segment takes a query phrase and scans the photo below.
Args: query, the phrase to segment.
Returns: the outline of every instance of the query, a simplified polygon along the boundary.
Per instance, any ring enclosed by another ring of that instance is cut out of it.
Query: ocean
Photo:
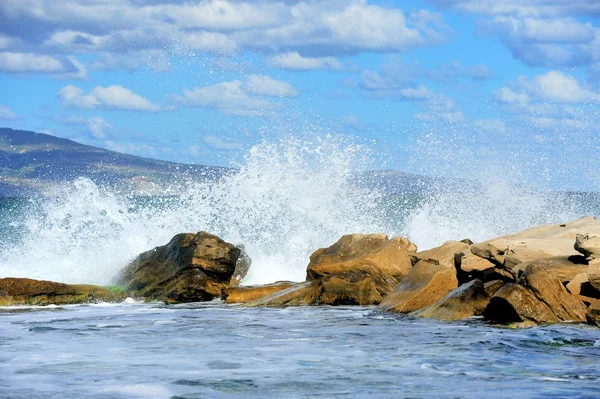
[[[250,309],[216,302],[168,306],[156,303],[136,303],[0,308],[0,398],[77,398],[325,397],[496,398],[598,397],[600,375],[600,329],[567,324],[518,330],[490,326],[479,319],[448,323],[384,313],[369,307],[322,307],[275,309]],[[357,149],[318,147],[261,145],[252,150],[236,172],[217,182],[185,182],[176,195],[144,197],[119,192],[82,177],[57,186],[53,194],[40,198],[0,199],[0,277],[26,277],[72,283],[111,284],[112,278],[137,254],[167,242],[175,233],[207,230],[230,242],[243,245],[253,262],[244,284],[259,284],[282,280],[303,281],[311,252],[334,243],[342,234],[381,232],[408,237],[423,250],[453,239],[483,240],[540,224],[562,222],[588,215],[600,216],[600,197],[595,193],[571,193],[536,189],[495,179],[471,184],[444,180],[431,187],[396,190],[392,187],[370,187],[355,183]]]

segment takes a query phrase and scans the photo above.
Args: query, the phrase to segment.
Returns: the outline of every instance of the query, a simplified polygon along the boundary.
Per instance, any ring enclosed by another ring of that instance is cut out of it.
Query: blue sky
[[[251,1],[97,0],[4,0],[0,4],[0,125],[47,133],[122,152],[181,162],[224,165],[240,159],[253,144],[290,134],[305,135],[331,133],[348,136],[372,150],[375,167],[434,174],[468,174],[502,164],[502,172],[514,167],[531,179],[545,180],[553,187],[599,189],[600,63],[600,2],[587,0],[445,0],[399,1],[335,0],[328,1],[272,0]]]

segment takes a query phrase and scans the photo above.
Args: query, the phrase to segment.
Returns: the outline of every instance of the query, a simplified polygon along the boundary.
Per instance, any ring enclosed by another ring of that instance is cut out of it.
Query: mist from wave
[[[568,220],[599,211],[600,206],[589,206],[591,199],[565,193],[541,192],[499,179],[466,183],[454,180],[433,180],[430,187],[400,192],[394,187],[357,184],[357,172],[374,168],[368,148],[337,136],[323,135],[307,140],[292,137],[258,144],[249,151],[235,170],[217,181],[205,182],[190,182],[182,175],[182,181],[172,183],[181,194],[176,196],[139,198],[121,194],[83,178],[57,187],[53,196],[33,200],[22,214],[13,213],[8,218],[23,231],[19,240],[5,240],[0,246],[0,276],[25,277],[75,283],[107,284],[137,254],[168,242],[173,235],[182,232],[209,231],[234,244],[243,244],[252,260],[252,266],[243,284],[259,284],[281,280],[304,281],[309,255],[318,248],[330,245],[343,234],[380,232],[406,236],[423,249],[438,245],[447,240],[469,238],[478,241],[541,224]]]

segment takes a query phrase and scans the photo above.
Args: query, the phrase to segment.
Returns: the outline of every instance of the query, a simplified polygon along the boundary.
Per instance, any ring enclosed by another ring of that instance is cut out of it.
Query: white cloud
[[[503,87],[494,92],[494,98],[499,102],[508,104],[517,103],[526,103],[530,100],[526,93],[518,93],[507,87]]]
[[[273,111],[274,106],[270,101],[257,97],[250,96],[244,89],[242,81],[223,82],[212,86],[201,87],[197,87],[191,90],[184,89],[182,96],[174,96],[173,98],[176,102],[185,106],[202,108],[215,109],[222,113],[230,115],[249,116],[264,116],[269,114]]]
[[[65,71],[65,67],[61,61],[53,57],[45,55],[40,55],[29,53],[0,52],[0,71],[16,73],[57,73]]]
[[[101,140],[106,139],[112,135],[111,131],[113,127],[101,117],[98,116],[87,119],[87,127],[92,136],[96,139]]]
[[[504,0],[500,1],[496,0],[431,0],[432,2],[442,6],[450,7],[472,13],[492,15],[507,15],[512,14],[521,17],[534,16],[532,17],[549,16],[580,15],[600,15],[600,3],[592,0],[571,0],[567,1],[559,0]]]
[[[214,135],[204,135],[202,138],[203,142],[210,147],[217,150],[228,151],[238,150],[242,147],[241,143],[218,137]]]
[[[152,1],[104,1],[70,0],[58,2],[47,0],[24,0],[16,2],[0,2],[0,26],[5,21],[23,26],[17,37],[11,38],[10,43],[22,52],[47,53],[66,55],[103,54],[100,64],[106,67],[121,65],[126,66],[124,62],[105,62],[130,54],[152,51],[163,51],[169,55],[192,56],[205,52],[225,54],[246,50],[288,53],[287,58],[279,58],[274,61],[283,67],[295,70],[318,69],[340,69],[334,56],[374,51],[392,52],[441,43],[448,29],[441,15],[425,10],[416,10],[407,14],[400,8],[370,3],[366,0],[341,0],[319,1],[305,0],[283,1],[244,1],[206,0],[198,2]],[[0,46],[7,46],[9,41],[3,35]]]
[[[343,125],[344,125],[354,130],[359,131],[364,131],[365,129],[365,125],[354,115],[349,115],[345,116],[342,121]]]
[[[550,71],[544,74],[538,75],[532,80],[526,78],[522,78],[518,81],[526,90],[544,100],[562,102],[572,102],[577,103],[591,101],[598,99],[598,94],[592,92],[578,83],[576,79],[570,75],[566,75],[558,71]]]
[[[13,120],[18,119],[16,115],[8,108],[4,106],[0,105],[0,119],[9,120]]]
[[[278,54],[270,58],[270,64],[274,66],[289,70],[298,71],[316,70],[320,69],[329,70],[341,70],[341,65],[337,59],[333,57],[305,57],[296,52],[288,52],[284,53]]]
[[[97,86],[86,95],[82,89],[71,85],[67,85],[60,89],[57,94],[64,104],[74,108],[91,109],[106,109],[155,112],[160,111],[160,106],[151,102],[145,98],[124,87],[117,85],[113,85],[106,87]]]
[[[473,121],[473,124],[476,128],[493,133],[505,133],[507,129],[504,121],[500,119],[478,119]]]
[[[193,89],[184,89],[183,95],[175,95],[171,96],[172,101],[176,104],[192,107],[215,109],[224,114],[243,116],[266,116],[272,113],[277,105],[263,97],[295,97],[298,92],[287,82],[274,79],[266,75],[248,75],[244,81],[237,80],[219,83],[211,86],[197,87]]]
[[[276,80],[267,75],[248,75],[244,84],[245,90],[249,93],[259,95],[282,97],[293,97],[297,95],[296,90],[287,82]]]

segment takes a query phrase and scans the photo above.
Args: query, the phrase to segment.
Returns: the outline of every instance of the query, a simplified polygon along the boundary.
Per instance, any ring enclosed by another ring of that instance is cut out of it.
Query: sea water
[[[514,331],[490,326],[478,319],[447,323],[382,313],[369,307],[322,307],[275,309],[248,309],[216,302],[176,306],[130,303],[110,305],[4,308],[0,310],[0,398],[96,397],[101,398],[258,397],[597,397],[600,368],[600,329],[568,324]],[[0,277],[27,277],[73,283],[110,284],[114,275],[139,253],[168,242],[175,233],[207,230],[230,242],[244,245],[253,262],[244,284],[268,283],[278,280],[304,281],[309,255],[318,248],[333,244],[342,234],[379,232],[406,236],[424,250],[452,239],[482,240],[540,224],[561,222],[588,215],[600,215],[598,194],[549,191],[497,179],[476,182],[439,180],[427,187],[373,187],[356,180],[357,172],[368,168],[364,149],[327,137],[308,143],[294,139],[256,145],[234,171],[217,182],[176,181],[168,196],[141,197],[123,193],[81,177],[57,186],[53,195],[41,198],[0,200]]]

